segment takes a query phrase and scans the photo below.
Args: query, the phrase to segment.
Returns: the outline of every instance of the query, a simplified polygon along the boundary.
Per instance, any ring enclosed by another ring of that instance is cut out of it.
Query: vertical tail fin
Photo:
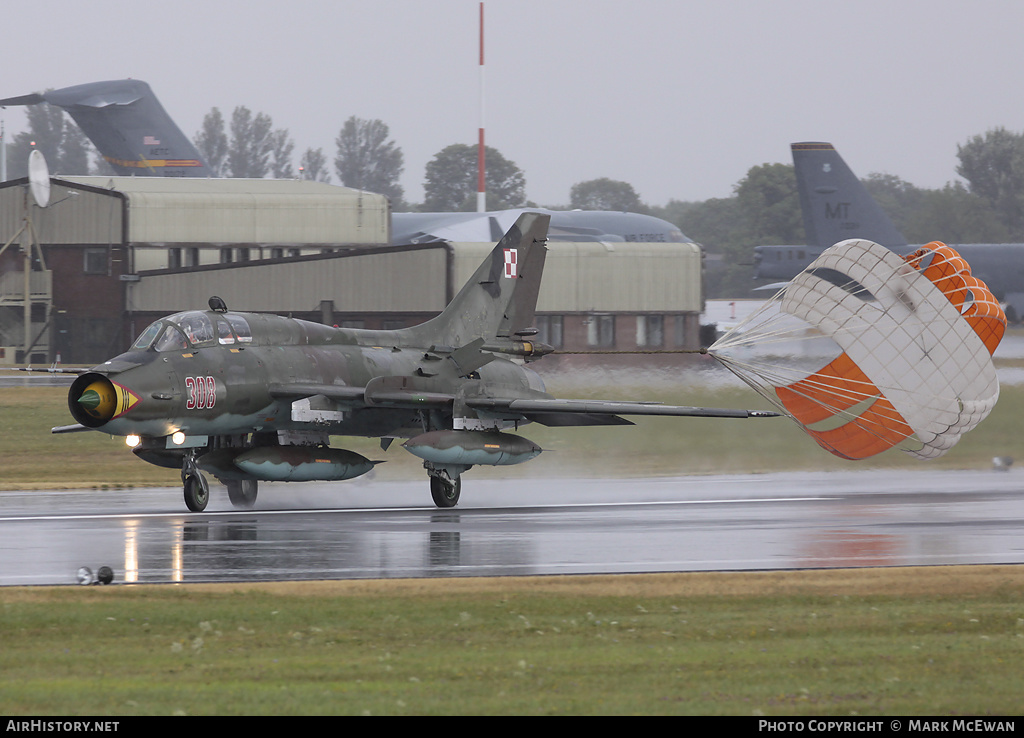
[[[74,120],[117,174],[189,177],[209,177],[211,172],[194,146],[166,112],[147,83],[140,80],[126,79],[89,83],[0,101],[0,105],[26,105],[46,102],[63,108]]]
[[[853,173],[830,143],[806,142],[791,144],[791,148],[808,246],[826,248],[848,238],[863,238],[894,249],[907,245],[906,240],[879,205],[873,200],[862,183]]]
[[[547,250],[546,244],[550,215],[526,212],[522,214],[501,239],[469,280],[439,316],[411,329],[426,342],[454,346],[462,346],[478,338],[488,340],[513,336],[532,325]]]

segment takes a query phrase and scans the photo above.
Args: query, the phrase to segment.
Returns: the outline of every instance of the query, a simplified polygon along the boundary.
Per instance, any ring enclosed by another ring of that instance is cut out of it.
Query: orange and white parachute
[[[921,458],[938,458],[989,414],[998,399],[999,387],[992,356],[1005,331],[1007,317],[986,284],[972,276],[968,264],[954,249],[935,241],[904,258],[871,241],[852,239],[829,248],[765,306],[710,347],[711,354],[803,427],[822,447],[843,458],[862,459],[896,446]]]

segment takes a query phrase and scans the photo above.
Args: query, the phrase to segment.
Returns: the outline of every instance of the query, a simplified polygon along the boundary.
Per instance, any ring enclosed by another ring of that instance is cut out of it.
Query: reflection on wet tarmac
[[[346,507],[323,506],[325,498],[340,502],[336,491],[299,497],[270,485],[254,511],[232,511],[221,492],[204,514],[182,513],[176,490],[138,490],[121,493],[113,510],[110,497],[83,492],[0,493],[0,585],[73,584],[78,567],[111,566],[117,583],[230,582],[283,580],[574,574],[1022,562],[1024,469],[1001,472],[867,472],[757,475],[630,480],[630,500],[622,500],[622,480],[532,480],[529,494],[510,481],[479,481],[455,511],[424,506],[422,484],[382,483],[345,497]]]

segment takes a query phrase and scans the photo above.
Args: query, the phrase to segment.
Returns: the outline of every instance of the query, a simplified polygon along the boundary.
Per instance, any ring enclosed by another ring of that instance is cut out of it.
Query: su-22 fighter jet
[[[673,406],[651,403],[557,399],[546,393],[540,377],[525,364],[553,351],[548,345],[532,342],[534,313],[545,259],[549,215],[523,213],[441,315],[417,326],[391,331],[344,329],[272,315],[230,312],[219,298],[210,298],[210,310],[177,313],[150,324],[128,351],[80,375],[69,390],[68,407],[78,424],[52,429],[56,432],[91,429],[125,437],[141,459],[160,466],[180,468],[186,506],[194,512],[205,509],[210,495],[204,471],[226,484],[232,505],[245,509],[255,504],[258,481],[345,480],[367,473],[376,463],[352,451],[329,447],[329,436],[379,437],[385,451],[394,438],[405,438],[404,449],[423,459],[435,505],[450,508],[459,502],[462,474],[475,465],[513,465],[532,459],[542,451],[535,443],[504,430],[532,422],[555,426],[632,424],[621,415],[653,415],[745,418],[776,415],[770,412]]]

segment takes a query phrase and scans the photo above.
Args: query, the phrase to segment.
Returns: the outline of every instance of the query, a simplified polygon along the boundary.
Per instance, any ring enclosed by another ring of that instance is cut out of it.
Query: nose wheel
[[[183,487],[184,500],[188,509],[193,512],[202,512],[207,506],[210,496],[208,482],[199,470],[196,461],[196,455],[194,451],[185,456],[181,475]]]

